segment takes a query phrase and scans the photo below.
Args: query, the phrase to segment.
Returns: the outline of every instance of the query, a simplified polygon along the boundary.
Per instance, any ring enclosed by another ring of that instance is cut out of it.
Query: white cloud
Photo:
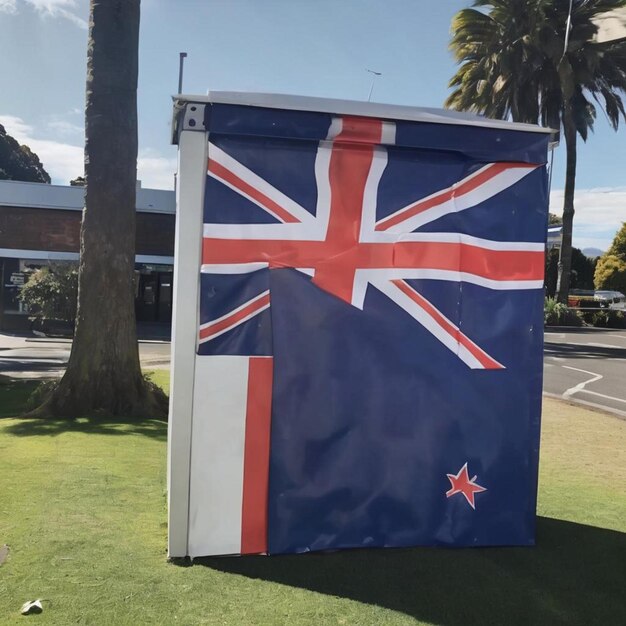
[[[11,135],[19,142],[23,143],[21,138],[28,136],[32,133],[32,127],[24,122],[21,118],[9,115],[0,115],[0,122],[5,128],[7,132]]]
[[[170,158],[162,156],[154,150],[140,150],[138,158],[138,179],[142,181],[142,187],[146,188],[167,189],[174,189],[174,176],[177,166],[177,161],[175,157]]]
[[[52,131],[62,136],[84,136],[84,127],[79,125],[68,122],[64,120],[55,120],[48,122],[47,127]]]
[[[16,0],[0,0],[0,12],[11,14],[15,14],[17,11],[17,7]]]
[[[78,7],[76,0],[21,0],[21,2],[30,6],[43,17],[58,17],[69,21],[80,28],[85,30],[89,27],[87,21],[80,17],[75,11]],[[18,5],[17,0],[0,0],[0,12],[15,14],[18,10]]]
[[[577,248],[595,247],[605,250],[609,247],[617,231],[626,219],[626,187],[617,187],[613,188],[600,188],[575,190],[575,206],[573,243]],[[564,190],[551,191],[550,200],[551,211],[558,215],[562,215],[562,209]]]
[[[37,138],[38,134],[35,129],[19,117],[7,115],[0,115],[0,124],[4,125],[7,132],[15,138],[19,143],[28,145],[39,157],[44,167],[51,177],[54,184],[68,184],[71,179],[84,174],[84,158],[83,147],[64,142]],[[174,173],[176,169],[176,158],[163,156],[155,150],[141,150],[138,159],[138,172],[137,176],[144,188],[174,189]],[[82,132],[82,128],[67,124],[75,130]],[[57,125],[66,126],[59,121]],[[48,128],[56,123],[50,122]]]

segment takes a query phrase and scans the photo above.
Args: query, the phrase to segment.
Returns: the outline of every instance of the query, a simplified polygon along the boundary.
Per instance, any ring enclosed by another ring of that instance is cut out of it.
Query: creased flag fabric
[[[543,280],[547,216],[546,135],[528,132],[244,106],[207,105],[208,157],[206,177],[191,458],[189,553],[193,556],[218,554],[291,553],[359,547],[517,545],[533,544],[542,378]]]

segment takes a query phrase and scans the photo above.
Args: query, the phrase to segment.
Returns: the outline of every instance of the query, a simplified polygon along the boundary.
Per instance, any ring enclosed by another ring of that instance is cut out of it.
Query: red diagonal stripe
[[[209,159],[208,166],[208,170],[217,177],[225,181],[243,193],[249,196],[268,209],[281,220],[285,223],[300,223],[300,220],[294,216],[267,196],[246,182],[222,165],[213,160]]]
[[[375,227],[375,231],[384,231],[408,219],[446,202],[450,200],[454,197],[460,197],[472,191],[507,170],[515,168],[524,168],[533,167],[526,163],[495,163],[483,169],[483,171],[456,187],[451,187],[432,197],[417,203],[407,208],[380,221]]]
[[[403,280],[398,279],[390,281],[421,308],[446,332],[473,355],[485,369],[501,369],[504,367],[493,359],[475,344],[454,325],[448,320],[426,299],[414,290]]]
[[[235,313],[224,318],[219,321],[204,328],[200,329],[199,334],[200,339],[207,339],[221,331],[235,326],[239,323],[246,317],[258,311],[270,303],[270,295],[267,294],[257,300],[251,302]]]

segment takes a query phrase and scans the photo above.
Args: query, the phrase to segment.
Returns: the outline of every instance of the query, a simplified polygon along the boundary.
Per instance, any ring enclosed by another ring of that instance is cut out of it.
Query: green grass
[[[0,544],[10,545],[9,559],[0,567],[0,624],[20,624],[26,620],[42,624],[167,624],[266,624],[365,625],[426,623],[447,626],[502,624],[593,624],[626,625],[626,422],[547,399],[544,411],[537,548],[368,550],[318,555],[199,559],[192,565],[166,561],[165,424],[151,419],[133,423],[84,419],[73,422],[13,419],[28,391],[23,383],[0,386],[0,506]],[[43,598],[44,614],[27,618],[17,615],[23,601]],[[159,385],[166,382],[166,371],[152,373]]]

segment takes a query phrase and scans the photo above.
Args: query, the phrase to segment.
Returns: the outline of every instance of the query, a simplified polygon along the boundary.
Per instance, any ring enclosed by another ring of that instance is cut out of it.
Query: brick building
[[[16,297],[29,271],[55,261],[78,261],[81,214],[84,203],[84,188],[0,180],[0,330],[21,330],[29,327],[28,313]],[[138,321],[170,323],[172,308],[172,279],[175,220],[175,195],[173,191],[143,189],[138,182],[137,195],[136,280],[136,312]]]

